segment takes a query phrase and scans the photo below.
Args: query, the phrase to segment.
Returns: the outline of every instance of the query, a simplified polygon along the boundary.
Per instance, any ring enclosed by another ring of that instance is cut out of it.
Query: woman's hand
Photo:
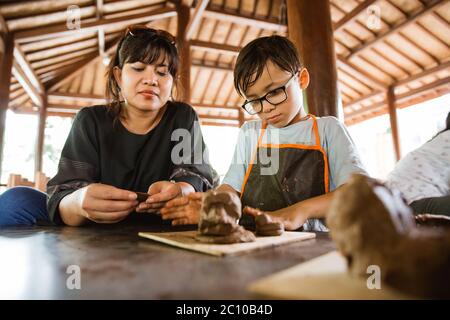
[[[255,217],[263,213],[269,215],[272,219],[274,221],[283,223],[285,230],[296,230],[302,226],[307,220],[307,216],[297,209],[293,206],[284,208],[279,210],[269,212],[261,211],[261,210],[246,206],[243,210],[243,213]]]
[[[172,225],[198,224],[200,216],[200,211],[202,203],[203,193],[201,192],[195,192],[197,193],[192,193],[186,196],[169,201],[161,210],[161,215],[164,220],[172,220]]]
[[[78,212],[84,217],[98,223],[116,223],[126,218],[135,209],[138,204],[136,193],[111,186],[103,184],[95,183],[96,184],[91,184],[79,190],[77,196],[79,208],[82,209]]]
[[[195,191],[193,187],[189,184],[184,182],[159,181],[154,183],[149,187],[148,191],[149,197],[146,201],[139,204],[135,212],[145,212],[152,213],[157,212],[169,201],[176,198],[181,197]]]

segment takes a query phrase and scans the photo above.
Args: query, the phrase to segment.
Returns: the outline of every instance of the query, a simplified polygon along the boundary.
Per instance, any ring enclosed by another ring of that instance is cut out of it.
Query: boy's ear
[[[299,72],[299,81],[301,89],[303,90],[307,88],[309,84],[310,80],[310,78],[308,70],[306,68],[302,68]]]
[[[113,74],[116,81],[119,86],[121,87],[121,81],[122,71],[119,67],[115,66],[113,69]]]

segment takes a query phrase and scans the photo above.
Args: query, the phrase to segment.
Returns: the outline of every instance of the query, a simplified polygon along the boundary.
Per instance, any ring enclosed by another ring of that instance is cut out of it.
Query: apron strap
[[[262,139],[267,126],[267,122],[263,121],[261,130],[257,143],[257,145],[254,151],[253,152],[252,157],[250,161],[249,166],[245,175],[243,183],[242,182],[241,193],[240,198],[242,199],[244,192],[245,187],[249,176],[253,166],[254,161],[255,161],[258,150],[258,148],[261,144]]]
[[[318,128],[317,121],[315,116],[311,114],[307,115],[310,116],[313,120],[313,128],[315,137],[316,145],[316,146],[320,148],[321,146],[320,138]]]

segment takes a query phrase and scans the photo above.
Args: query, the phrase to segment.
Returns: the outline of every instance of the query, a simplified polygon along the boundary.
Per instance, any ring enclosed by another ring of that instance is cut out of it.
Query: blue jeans
[[[46,194],[32,188],[20,186],[9,189],[0,195],[0,227],[9,226],[18,226],[23,225],[30,226],[35,225],[41,222],[48,224],[50,222],[48,216],[46,203],[47,199]]]

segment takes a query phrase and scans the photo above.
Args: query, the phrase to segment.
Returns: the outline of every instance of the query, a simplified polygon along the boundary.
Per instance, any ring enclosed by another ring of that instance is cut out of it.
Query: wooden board
[[[414,299],[414,298],[382,284],[380,289],[368,289],[367,284],[367,278],[362,278],[352,277],[347,271],[346,261],[342,255],[336,251],[334,251],[259,280],[251,284],[248,288],[251,293],[268,298],[275,299],[342,299],[346,300],[361,299]]]
[[[139,236],[143,237],[184,249],[195,251],[217,256],[222,256],[239,254],[250,251],[270,247],[278,246],[284,244],[315,238],[315,234],[307,232],[284,232],[281,236],[261,237],[257,237],[255,242],[230,244],[206,244],[198,242],[195,238],[197,231],[185,231],[183,232],[151,233],[141,232],[140,231]]]

